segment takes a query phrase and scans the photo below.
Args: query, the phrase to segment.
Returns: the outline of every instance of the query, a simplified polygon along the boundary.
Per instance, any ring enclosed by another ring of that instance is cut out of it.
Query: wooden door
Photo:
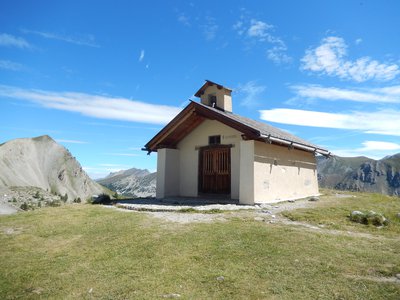
[[[200,151],[199,172],[199,192],[204,193],[229,194],[231,189],[231,169],[230,148],[227,147],[223,148],[204,148]]]

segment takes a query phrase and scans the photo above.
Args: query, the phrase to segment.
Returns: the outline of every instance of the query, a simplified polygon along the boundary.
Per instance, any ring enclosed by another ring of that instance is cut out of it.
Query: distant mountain
[[[68,195],[68,202],[79,197],[83,201],[93,195],[105,192],[104,188],[89,178],[79,163],[66,148],[55,142],[51,137],[46,135],[33,138],[24,138],[12,140],[0,145],[0,187],[38,187],[53,194]]]
[[[386,157],[380,160],[376,160],[365,157],[341,157],[335,156],[327,159],[323,157],[317,157],[318,180],[321,187],[332,188],[342,190],[372,192],[400,196],[400,153],[395,155]]]
[[[106,177],[102,179],[98,179],[97,182],[111,190],[115,191],[119,194],[129,197],[155,197],[156,187],[156,173],[151,173],[145,169],[140,169],[133,168],[112,173],[111,173]]]

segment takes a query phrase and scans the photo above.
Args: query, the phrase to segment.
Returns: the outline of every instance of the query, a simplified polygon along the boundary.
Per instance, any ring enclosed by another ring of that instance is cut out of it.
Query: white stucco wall
[[[179,169],[180,177],[180,195],[185,196],[196,197],[198,194],[198,176],[199,148],[208,145],[208,137],[214,135],[221,135],[221,144],[232,144],[231,153],[231,199],[239,199],[239,177],[240,169],[239,162],[240,148],[241,134],[240,132],[217,121],[213,120],[206,120],[197,127],[177,145],[180,155]]]
[[[156,198],[162,198],[174,196],[179,196],[179,183],[180,179],[179,172],[179,150],[175,149],[165,149],[159,149],[157,153],[157,177],[156,194]]]
[[[319,195],[318,186],[316,165],[315,156],[311,153],[294,149],[290,150],[286,147],[284,147],[256,141],[254,145],[254,203],[268,203],[281,201],[285,200],[302,198],[310,196]]]
[[[254,204],[255,195],[254,184],[254,178],[255,174],[254,169],[255,164],[254,163],[254,140],[244,141],[243,139],[240,143],[240,155],[239,162],[241,173],[240,171],[239,198],[239,202],[242,204],[250,204],[250,205]]]

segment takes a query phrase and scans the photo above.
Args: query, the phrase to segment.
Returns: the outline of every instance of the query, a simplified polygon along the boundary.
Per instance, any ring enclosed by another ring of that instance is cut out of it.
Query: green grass
[[[292,211],[283,212],[283,215],[291,220],[305,222],[316,225],[323,225],[328,228],[335,229],[355,231],[377,234],[388,237],[400,237],[400,220],[396,215],[400,210],[400,197],[392,197],[380,194],[343,192],[351,197],[341,198],[336,197],[336,192],[328,190],[323,190],[325,196],[321,198],[321,201],[315,203],[314,207],[310,209],[305,208]],[[382,228],[377,228],[372,225],[368,226],[352,222],[347,218],[352,210],[367,211],[373,211],[381,213],[390,220],[389,226]]]
[[[301,217],[306,211],[300,211],[296,218],[313,222],[336,222],[338,228],[351,228],[356,232],[371,231],[378,238],[370,239],[356,236],[336,235],[304,229],[303,227],[254,221],[252,217],[246,218],[232,218],[225,222],[198,224],[179,224],[164,222],[151,217],[144,213],[119,211],[97,206],[85,205],[68,205],[56,208],[48,208],[0,218],[0,299],[28,298],[77,299],[156,299],[172,293],[180,294],[182,299],[400,299],[400,284],[370,280],[364,277],[379,278],[390,277],[400,272],[400,239],[391,237],[398,229],[398,223],[390,225],[391,229],[380,230],[349,224],[341,220],[341,211],[346,211],[351,206],[347,199],[341,199],[336,205],[336,210],[322,203],[337,200],[329,196],[321,198],[316,211],[327,210],[328,216]],[[378,200],[375,210],[384,210],[385,200]],[[15,230],[13,234],[4,233],[11,228]],[[224,280],[216,280],[223,275]]]

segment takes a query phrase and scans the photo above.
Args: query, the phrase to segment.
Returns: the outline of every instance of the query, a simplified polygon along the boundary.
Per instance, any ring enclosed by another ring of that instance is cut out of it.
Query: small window
[[[209,145],[217,145],[221,143],[221,137],[220,135],[216,135],[214,136],[209,136]]]
[[[217,99],[215,95],[209,95],[209,106],[214,107],[216,107],[217,101]]]

